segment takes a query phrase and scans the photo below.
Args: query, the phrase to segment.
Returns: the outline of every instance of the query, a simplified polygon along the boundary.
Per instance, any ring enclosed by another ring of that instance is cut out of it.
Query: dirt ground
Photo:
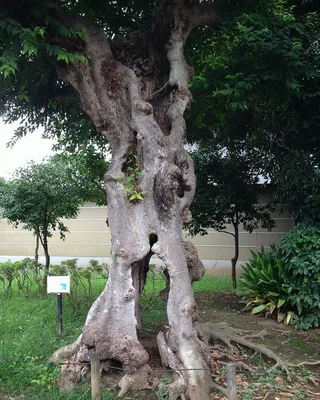
[[[320,329],[306,331],[298,331],[261,316],[254,316],[247,312],[242,310],[244,306],[240,301],[240,297],[232,294],[220,293],[201,293],[196,296],[199,308],[199,322],[225,322],[234,328],[249,330],[253,333],[264,330],[268,333],[263,339],[253,339],[258,343],[262,344],[270,348],[283,359],[291,363],[298,363],[302,361],[316,361],[320,359]],[[227,359],[212,360],[212,366],[215,371],[215,377],[218,381],[219,386],[225,387],[226,383],[225,364],[233,360],[241,360],[256,370],[255,374],[244,372],[237,372],[238,399],[247,400],[279,400],[320,399],[320,366],[308,367],[298,370],[298,375],[294,377],[293,382],[288,382],[285,374],[277,371],[271,373],[267,372],[274,362],[258,356],[253,359],[252,352],[239,347],[235,354],[230,354]],[[156,333],[150,332],[143,332],[139,335],[141,341],[148,351],[151,357],[151,364],[154,370],[161,368],[156,339]],[[165,399],[162,393],[149,392],[137,393],[134,398],[138,400],[152,400]],[[212,399],[228,400],[222,392],[216,391],[212,394]],[[170,373],[158,372],[158,378],[163,380],[165,375],[170,380]]]
[[[288,361],[292,363],[296,363],[307,360],[320,360],[320,329],[315,329],[307,331],[299,331],[295,330],[291,327],[287,327],[282,324],[278,324],[275,320],[265,318],[261,316],[251,315],[251,313],[246,311],[242,311],[244,304],[241,303],[241,297],[232,294],[220,293],[202,293],[196,297],[199,308],[199,317],[201,322],[225,322],[236,328],[257,331],[266,330],[268,334],[261,343],[269,347]],[[320,366],[317,371],[320,373]]]

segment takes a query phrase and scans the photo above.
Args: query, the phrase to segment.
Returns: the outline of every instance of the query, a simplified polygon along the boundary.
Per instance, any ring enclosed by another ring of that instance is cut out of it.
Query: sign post
[[[48,276],[47,279],[47,293],[57,293],[57,297],[58,319],[58,335],[61,336],[62,332],[62,294],[65,293],[70,293],[70,276]]]
[[[57,299],[58,315],[58,336],[61,336],[62,332],[62,293],[58,293],[57,295]]]

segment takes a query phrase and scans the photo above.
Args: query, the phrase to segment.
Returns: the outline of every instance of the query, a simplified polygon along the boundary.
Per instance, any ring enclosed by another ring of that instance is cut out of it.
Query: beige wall
[[[86,262],[92,258],[107,262],[111,251],[110,232],[106,224],[107,207],[99,207],[91,203],[87,203],[81,209],[77,219],[64,221],[70,230],[65,241],[60,240],[59,234],[55,233],[49,244],[50,253],[53,263],[62,258],[81,258]],[[197,247],[200,257],[206,266],[214,273],[228,272],[230,265],[230,259],[233,255],[233,236],[223,233],[219,233],[210,229],[207,235],[189,238]],[[35,238],[30,232],[23,230],[21,226],[16,229],[7,224],[6,220],[0,220],[0,259],[16,258],[26,256],[34,256]],[[263,245],[267,248],[273,243],[278,243],[282,234],[288,231],[292,227],[292,222],[286,215],[275,213],[274,217],[278,226],[271,232],[261,228],[248,235],[240,226],[240,250],[239,265],[250,258],[250,248],[254,250]],[[268,195],[263,195],[260,202],[265,204]],[[40,255],[44,254],[41,249]]]

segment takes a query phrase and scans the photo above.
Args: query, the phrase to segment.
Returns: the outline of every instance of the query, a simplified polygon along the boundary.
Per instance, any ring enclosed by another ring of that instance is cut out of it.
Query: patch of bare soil
[[[263,343],[291,363],[296,363],[307,360],[313,360],[315,361],[320,359],[320,329],[315,329],[307,331],[299,331],[289,327],[279,324],[274,319],[267,319],[262,316],[251,315],[250,312],[243,311],[244,305],[241,301],[241,297],[233,294],[219,293],[209,293],[199,293],[196,297],[199,308],[199,317],[201,322],[225,322],[235,328],[249,330],[253,332],[264,330],[267,332],[263,340]],[[316,368],[320,374],[320,366]]]
[[[197,295],[200,322],[219,323],[223,322],[236,329],[246,331],[242,335],[249,338],[253,342],[266,346],[286,362],[296,364],[305,361],[311,362],[320,360],[320,328],[307,331],[298,331],[270,319],[253,315],[243,310],[244,304],[241,303],[241,298],[233,294],[219,293],[202,293]],[[296,374],[290,377],[278,370],[269,371],[275,363],[262,356],[253,357],[252,352],[235,344],[233,350],[228,349],[217,340],[211,347],[213,354],[212,364],[217,369],[213,376],[217,384],[225,389],[226,385],[225,363],[230,362],[243,362],[255,371],[237,371],[238,398],[244,400],[279,400],[320,399],[320,365],[314,366],[307,365],[295,370]],[[213,399],[227,400],[221,392],[213,395]],[[263,331],[261,337],[256,334]]]
[[[238,399],[245,400],[311,400],[320,399],[320,366],[306,366],[296,370],[295,376],[288,376],[283,371],[275,370],[270,371],[275,362],[265,357],[254,355],[252,351],[236,344],[230,349],[222,342],[218,340],[211,343],[211,361],[212,373],[216,386],[212,399],[228,400],[225,394],[226,382],[226,364],[231,361],[238,366],[236,378],[237,382]],[[320,359],[320,329],[311,330],[306,332],[298,331],[270,319],[252,315],[248,312],[242,310],[244,306],[241,302],[241,298],[233,294],[219,293],[212,293],[201,293],[196,296],[199,308],[199,322],[218,323],[224,322],[236,330],[243,331],[243,335],[254,342],[270,348],[278,356],[289,363],[296,364],[303,361],[315,361]],[[156,333],[140,332],[140,340],[150,355],[152,370],[152,377],[159,380],[170,379],[171,373],[163,372],[157,347]],[[147,400],[167,399],[162,392],[159,396],[155,391],[143,391],[127,397],[126,399]],[[251,337],[261,331],[264,333],[260,336]],[[251,371],[246,370],[247,365]]]

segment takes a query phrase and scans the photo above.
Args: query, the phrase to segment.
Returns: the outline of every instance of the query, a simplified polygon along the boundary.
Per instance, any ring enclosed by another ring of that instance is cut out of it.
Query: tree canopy
[[[320,46],[320,20],[315,2],[294,2],[278,1],[264,8],[248,8],[246,12],[237,14],[233,20],[225,21],[219,30],[206,31],[206,40],[195,42],[190,46],[188,54],[197,72],[191,87],[195,98],[194,105],[189,112],[188,122],[191,141],[204,141],[209,149],[214,148],[216,142],[240,154],[249,154],[260,153],[259,173],[275,185],[277,201],[289,205],[289,211],[297,221],[306,220],[316,220],[316,211],[313,204],[317,204],[316,198],[320,192],[317,169],[320,161],[320,145],[318,132],[320,125]],[[296,164],[301,167],[296,175]],[[199,37],[204,32],[198,32]]]

